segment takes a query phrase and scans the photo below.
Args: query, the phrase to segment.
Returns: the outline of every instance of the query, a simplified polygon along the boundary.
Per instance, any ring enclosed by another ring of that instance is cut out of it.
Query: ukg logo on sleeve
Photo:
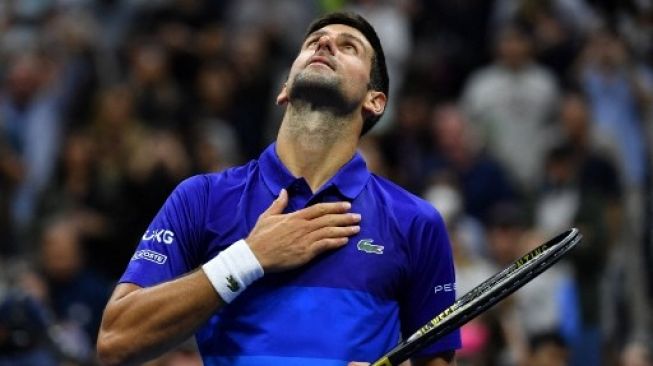
[[[174,242],[174,238],[175,234],[171,231],[166,229],[153,229],[151,230],[149,229],[143,234],[142,239],[144,241],[155,241],[158,243],[162,243],[170,245]]]
[[[141,260],[139,259],[145,260],[159,264],[164,264],[167,260],[167,256],[157,252],[150,250],[139,250],[133,255],[132,260]]]

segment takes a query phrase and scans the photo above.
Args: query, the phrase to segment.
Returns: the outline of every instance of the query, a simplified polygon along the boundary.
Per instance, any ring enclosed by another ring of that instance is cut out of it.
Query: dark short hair
[[[389,78],[384,53],[379,39],[372,25],[360,15],[348,12],[333,12],[325,15],[313,21],[307,29],[304,39],[314,32],[326,26],[333,24],[341,24],[349,26],[358,30],[364,35],[373,48],[374,52],[370,74],[370,83],[368,87],[373,90],[382,91],[387,97],[389,94]],[[381,116],[368,117],[364,122],[361,135],[367,132],[377,123]]]
[[[531,353],[535,352],[545,345],[553,345],[560,348],[564,349],[568,349],[568,345],[561,333],[555,330],[532,334],[528,340],[531,351]]]

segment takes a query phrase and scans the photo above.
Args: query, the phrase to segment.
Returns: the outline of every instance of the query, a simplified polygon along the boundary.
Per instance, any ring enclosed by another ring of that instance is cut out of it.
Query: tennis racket
[[[462,296],[451,305],[409,337],[374,363],[371,366],[395,366],[408,359],[418,351],[431,343],[455,330],[517,290],[557,262],[564,255],[578,244],[582,238],[578,229],[572,228],[562,233],[531,251]]]

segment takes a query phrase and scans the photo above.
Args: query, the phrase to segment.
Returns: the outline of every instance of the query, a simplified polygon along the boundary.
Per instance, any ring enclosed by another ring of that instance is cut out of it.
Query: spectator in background
[[[10,145],[8,138],[4,134],[3,120],[0,118],[0,232],[4,233],[5,238],[0,245],[0,255],[7,255],[14,254],[18,249],[13,237],[13,223],[11,219],[11,204],[13,201],[15,187],[19,184],[23,177],[24,173],[24,168],[22,163]]]
[[[621,357],[619,362],[619,366],[653,366],[653,356],[649,343],[639,340],[635,340],[627,344],[625,348],[622,352]]]
[[[611,298],[617,297],[618,292],[626,300],[621,311],[614,309],[612,313],[628,313],[630,318],[615,320],[612,332],[629,336],[644,334],[650,334],[650,306],[647,302],[645,292],[638,290],[645,286],[643,245],[645,225],[644,189],[649,169],[646,154],[646,133],[643,125],[645,113],[650,107],[653,89],[653,84],[644,84],[650,74],[650,68],[639,63],[627,48],[621,36],[609,31],[601,31],[593,35],[589,40],[579,61],[579,69],[578,78],[588,98],[593,120],[598,130],[611,137],[617,149],[618,163],[622,170],[621,179],[624,193],[623,216],[620,239],[620,248],[610,253]],[[600,239],[600,231],[593,234]]]
[[[646,95],[652,91],[644,89],[639,80],[640,76],[638,66],[633,61],[622,39],[618,36],[607,31],[602,31],[593,35],[588,42],[579,61],[579,80],[588,99],[593,121],[599,130],[613,138],[618,151],[619,165],[623,167],[623,181],[626,187],[640,189],[643,185],[646,167],[645,160],[645,148],[644,131],[642,127],[641,102],[649,100]]]
[[[39,195],[46,187],[50,180],[63,127],[62,122],[63,111],[55,83],[57,74],[53,74],[53,65],[37,54],[21,54],[11,59],[9,69],[4,83],[5,88],[0,99],[0,136],[4,136],[4,153],[2,158],[5,172],[12,180],[10,211],[11,225],[17,235],[26,235],[34,216]]]
[[[490,154],[482,153],[479,142],[472,126],[470,126],[462,112],[454,104],[443,104],[434,109],[432,116],[430,130],[434,148],[426,161],[425,169],[430,175],[452,174],[459,183],[465,206],[465,212],[479,220],[486,221],[489,210],[494,204],[517,197],[512,183],[502,167]]]
[[[272,43],[278,46],[275,56],[282,59],[292,60],[297,50],[297,45],[302,42],[304,34],[300,30],[322,11],[328,11],[329,2],[285,0],[270,1],[264,0],[250,0],[248,1],[230,1],[226,11],[226,27],[235,33],[246,32],[252,29],[257,29],[268,36]],[[335,9],[342,7],[341,3],[335,5]]]
[[[231,117],[231,107],[234,97],[237,79],[234,74],[232,64],[227,60],[219,59],[206,64],[201,67],[196,81],[197,102],[194,111],[191,139],[189,143],[195,164],[194,171],[199,172],[209,172],[218,171],[231,166],[237,165],[243,161],[241,150],[240,140],[229,118]]]
[[[70,132],[64,142],[52,183],[41,197],[39,209],[41,219],[36,225],[44,225],[43,219],[63,215],[80,227],[84,228],[85,243],[94,249],[94,255],[87,264],[98,271],[105,271],[115,244],[110,234],[116,230],[111,223],[116,214],[115,204],[120,204],[116,198],[104,190],[101,183],[98,162],[99,157],[93,139],[86,132]],[[111,248],[106,253],[103,248]]]
[[[263,127],[268,119],[268,112],[270,108],[269,101],[272,95],[273,75],[269,70],[275,67],[269,63],[271,53],[269,41],[265,34],[253,30],[239,33],[231,43],[228,51],[232,58],[236,80],[232,104],[232,112],[229,119],[238,135],[241,148],[246,159],[256,158],[267,143],[264,139],[265,131]]]
[[[454,252],[454,260],[456,264],[456,270],[470,270],[460,277],[457,271],[457,287],[461,295],[465,293],[488,277],[495,268],[487,260],[487,245],[484,227],[476,218],[464,211],[465,198],[455,178],[444,174],[433,176],[432,182],[424,192],[423,197],[439,210],[451,234],[455,237]]]
[[[134,216],[139,216],[141,207],[127,209],[127,203],[131,197],[127,197],[124,192],[129,180],[128,164],[133,158],[149,131],[135,115],[133,104],[134,100],[131,90],[126,85],[116,85],[99,91],[98,99],[87,133],[90,139],[89,146],[92,150],[94,168],[89,167],[97,172],[94,186],[97,194],[107,205],[102,211],[109,221],[110,226],[122,229],[116,230],[99,245],[95,248],[95,252],[102,261],[91,260],[98,269],[112,277],[117,276],[123,268],[122,261],[130,255],[127,244],[116,246],[115,243],[130,240],[136,240],[139,234],[131,233],[129,227],[133,224]],[[84,205],[92,204],[87,200]],[[72,139],[68,144],[76,142]],[[68,145],[66,149],[72,148]]]
[[[572,273],[569,267],[559,263],[540,275],[520,289],[501,307],[499,318],[502,334],[507,343],[507,353],[503,355],[505,361],[519,364],[527,359],[528,352],[527,338],[536,334],[550,332],[560,332],[569,342],[578,339],[579,325],[578,290]],[[492,219],[488,228],[488,238],[490,254],[497,268],[504,268],[517,258],[544,242],[545,238],[532,229],[528,223],[527,213],[518,204],[507,202],[495,206],[491,214]]]
[[[47,287],[47,298],[55,319],[57,332],[56,340],[66,356],[78,362],[87,363],[94,359],[94,352],[93,348],[99,327],[104,306],[109,297],[110,289],[109,283],[101,278],[96,272],[86,266],[85,261],[85,251],[82,245],[81,228],[76,226],[76,221],[64,216],[47,224],[42,233],[39,260],[42,277]]]
[[[487,144],[488,151],[503,163],[510,174],[526,192],[531,192],[539,176],[539,168],[549,141],[552,113],[558,97],[556,81],[550,72],[533,62],[531,38],[523,27],[513,23],[502,26],[496,33],[496,58],[494,64],[478,71],[470,77],[465,87],[462,101],[464,109],[473,124],[477,126]]]
[[[70,132],[66,137],[59,155],[59,161],[56,165],[54,177],[47,192],[42,198],[43,203],[40,208],[40,212],[47,216],[63,210],[87,207],[102,208],[98,191],[100,187],[98,179],[97,155],[93,141],[88,134],[80,132]]]
[[[130,38],[140,38],[146,40],[148,44],[158,46],[165,55],[165,74],[181,95],[188,95],[192,91],[197,69],[201,63],[200,44],[206,45],[206,38],[198,35],[204,35],[206,31],[211,34],[210,29],[223,18],[225,8],[230,2],[222,1],[187,0],[174,0],[154,3],[150,2],[134,5],[135,2],[125,2],[124,7],[136,7],[137,9],[130,25]],[[176,110],[180,115],[168,116],[171,120],[166,122],[180,123],[183,129],[183,120],[174,120],[173,117],[179,117],[183,118],[186,111]],[[159,115],[157,119],[163,116]]]
[[[110,225],[119,230],[113,230],[113,235],[103,241],[107,245],[96,248],[102,254],[103,262],[97,264],[112,277],[118,275],[124,268],[124,261],[130,257],[132,252],[129,245],[116,246],[115,242],[126,243],[133,242],[139,238],[147,224],[142,221],[156,212],[161,202],[177,184],[191,172],[191,166],[188,154],[182,143],[180,135],[168,130],[147,128],[135,115],[133,94],[127,86],[117,85],[101,91],[98,106],[90,132],[97,153],[99,174],[98,183],[100,194],[109,206],[104,212],[109,215]]]
[[[185,101],[181,90],[172,76],[170,68],[170,56],[166,49],[160,44],[151,39],[146,38],[135,42],[130,50],[129,58],[130,62],[130,85],[133,92],[135,110],[139,119],[152,128],[182,129],[185,121],[184,109]]]
[[[557,143],[550,148],[544,167],[544,180],[539,192],[536,207],[536,227],[544,233],[552,235],[572,226],[585,211],[604,216],[603,222],[606,232],[605,241],[612,244],[618,240],[622,219],[622,186],[619,173],[614,163],[612,147],[600,133],[592,122],[586,99],[579,93],[569,92],[562,100],[559,114],[561,133]]]
[[[53,322],[47,302],[47,288],[41,277],[26,261],[14,260],[5,262],[0,270],[0,285],[3,291],[0,295],[0,366],[53,366],[57,365],[57,350],[52,347],[49,331]]]
[[[645,2],[633,1],[629,9],[624,9],[618,23],[617,28],[632,51],[638,58],[645,60],[653,55],[653,3],[649,2]]]
[[[412,31],[414,35],[414,48],[409,59],[409,68],[405,88],[418,87],[427,87],[441,99],[457,99],[470,72],[487,64],[491,50],[487,43],[490,26],[490,17],[495,1],[477,0],[452,1],[447,0],[417,0],[404,2],[412,18]]]
[[[543,1],[533,0],[520,0],[516,1],[504,0],[496,0],[493,16],[494,24],[502,24],[512,19],[519,19],[525,21],[531,21],[545,13],[549,13],[562,21],[570,27],[570,31],[582,34],[591,30],[599,20],[595,11],[585,0],[547,0]]]
[[[92,32],[81,30],[83,24],[89,24],[86,17],[77,16],[73,22],[70,13],[56,11],[54,2],[27,3],[23,2],[10,2],[3,9],[5,22],[0,21],[0,69],[3,79],[0,88],[0,146],[0,179],[2,188],[8,195],[1,199],[9,208],[10,229],[5,231],[16,255],[24,253],[32,241],[31,235],[39,199],[50,180],[62,136],[72,115],[83,109],[80,105],[86,103],[90,91],[91,57]],[[14,234],[13,240],[8,234]]]
[[[527,25],[533,32],[533,45],[535,57],[544,65],[550,68],[561,81],[565,81],[578,52],[579,44],[585,35],[597,26],[599,20],[591,7],[583,0],[498,0],[495,4],[493,15],[493,22],[496,27],[515,19]]]
[[[602,359],[601,310],[601,291],[602,280],[606,274],[606,266],[613,246],[617,243],[618,237],[620,211],[619,190],[614,169],[608,162],[596,156],[592,156],[580,146],[567,144],[552,149],[547,159],[545,167],[545,182],[537,203],[537,216],[538,226],[549,233],[558,231],[563,227],[578,226],[584,236],[582,245],[570,255],[578,283],[580,311],[580,332],[575,339],[569,339],[573,354],[574,365],[599,365]]]
[[[538,203],[538,218],[540,226],[550,230],[557,230],[562,225],[577,225],[584,235],[583,245],[570,254],[578,282],[581,317],[580,322],[581,329],[580,337],[569,340],[576,354],[581,365],[597,365],[601,355],[600,325],[601,299],[599,292],[609,250],[609,231],[610,225],[606,220],[606,206],[601,204],[601,196],[597,196],[598,200],[591,200],[591,191],[584,190],[576,184],[576,173],[580,167],[575,165],[571,148],[564,146],[553,150],[547,160],[546,169],[548,184]]]
[[[12,294],[0,300],[0,366],[57,366],[57,361],[54,352],[47,347],[47,321],[43,306],[31,298],[20,294]]]
[[[381,149],[388,164],[390,178],[413,193],[421,193],[425,188],[427,174],[424,170],[425,160],[431,143],[429,139],[428,128],[430,105],[429,97],[424,93],[412,93],[407,95],[402,95],[398,102],[393,128],[382,136],[380,141]]]
[[[570,357],[570,351],[565,340],[560,334],[554,332],[552,333],[540,333],[532,336],[529,340],[529,353],[528,360],[523,366],[565,366],[569,365]]]

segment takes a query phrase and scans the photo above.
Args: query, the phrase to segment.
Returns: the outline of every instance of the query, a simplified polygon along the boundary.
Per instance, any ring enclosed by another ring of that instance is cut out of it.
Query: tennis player
[[[218,173],[191,177],[177,187],[149,226],[106,308],[97,344],[100,358],[107,365],[138,363],[154,357],[194,334],[205,366],[346,366],[350,360],[372,362],[398,343],[402,335],[410,334],[454,301],[455,283],[450,244],[440,215],[429,204],[370,172],[356,149],[361,135],[368,131],[384,112],[389,86],[383,50],[374,29],[360,15],[334,12],[313,22],[276,102],[286,108],[277,139],[256,161]],[[413,365],[451,365],[460,341],[457,331],[422,351]]]

